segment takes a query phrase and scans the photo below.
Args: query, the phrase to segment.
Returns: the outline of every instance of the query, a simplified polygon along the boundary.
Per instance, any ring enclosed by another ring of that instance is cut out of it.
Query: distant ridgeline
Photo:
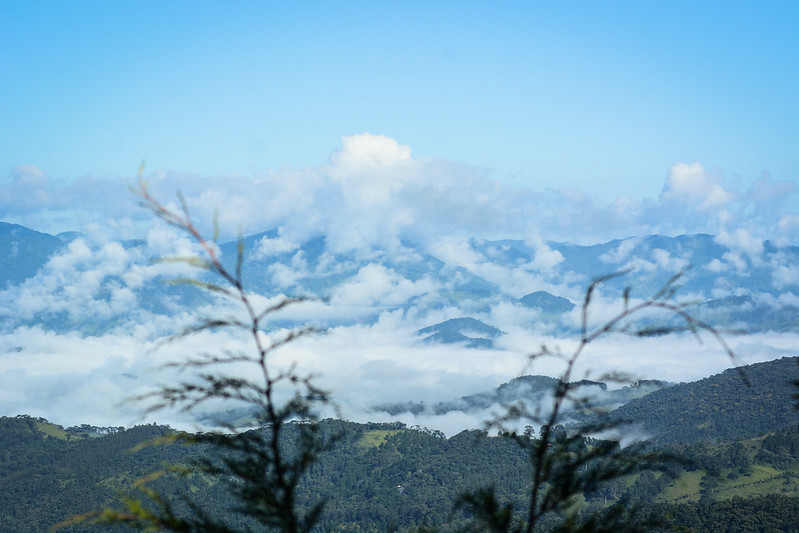
[[[534,313],[535,326],[556,333],[571,333],[578,322],[574,315],[587,285],[597,276],[629,269],[628,275],[608,281],[603,290],[604,295],[622,294],[626,286],[632,287],[631,297],[650,297],[678,271],[691,266],[680,281],[682,293],[696,299],[698,316],[718,328],[754,331],[793,331],[799,324],[799,282],[785,272],[785,265],[799,264],[799,249],[765,242],[760,253],[741,253],[720,244],[710,235],[648,236],[617,240],[590,246],[552,242],[546,244],[559,262],[547,270],[536,265],[536,250],[520,240],[471,240],[469,246],[482,265],[480,271],[449,263],[409,241],[397,251],[375,250],[373,254],[349,255],[329,251],[324,235],[312,238],[291,249],[274,245],[279,234],[275,230],[245,237],[244,279],[246,286],[259,294],[328,297],[344,284],[356,281],[365,271],[376,272],[403,283],[424,287],[399,298],[395,290],[389,302],[376,302],[373,313],[357,320],[374,320],[383,310],[415,308],[422,313],[452,308],[460,309],[459,322],[432,323],[418,332],[424,342],[462,343],[471,348],[491,348],[501,335],[500,326],[479,321],[492,306],[503,303]],[[170,315],[183,306],[196,306],[208,301],[208,295],[191,287],[162,284],[160,279],[149,279],[142,285],[132,284],[123,276],[96,263],[103,254],[93,254],[93,260],[72,263],[72,272],[60,272],[58,263],[47,263],[55,255],[68,252],[80,236],[74,232],[52,236],[17,225],[0,222],[0,312],[0,327],[34,324],[57,331],[102,332],[128,319],[131,313],[109,311],[93,320],[74,321],[66,311],[45,309],[31,317],[10,311],[27,281],[62,292],[78,280],[82,269],[93,270],[99,282],[86,297],[109,302],[115,289],[128,288],[142,312]],[[532,273],[545,285],[567,287],[569,294],[553,294],[544,290],[520,291],[500,278],[516,273]],[[130,262],[148,263],[144,241],[125,241],[118,244],[130,254]],[[237,248],[236,242],[220,244],[223,260],[233,265]],[[328,325],[348,324],[355,319],[328,319]],[[59,283],[42,283],[50,277]],[[729,295],[717,295],[726,289]]]
[[[0,222],[0,290],[4,290],[34,276],[48,260],[51,257],[64,249],[68,241],[76,236],[72,233],[55,236],[35,231],[20,225],[4,223]]]
[[[692,383],[664,387],[652,383],[654,391],[624,404],[615,411],[641,424],[687,463],[674,466],[675,479],[645,471],[600,486],[584,495],[583,509],[594,510],[617,498],[627,498],[674,517],[679,524],[703,531],[795,531],[799,507],[799,422],[793,396],[798,389],[788,382],[796,379],[799,369],[797,357],[742,367],[751,385],[747,386],[736,369]],[[324,453],[301,483],[298,496],[301,506],[323,497],[327,499],[319,530],[413,530],[420,526],[464,527],[467,517],[451,513],[454,499],[466,490],[493,484],[501,500],[520,503],[526,498],[528,457],[512,440],[488,436],[484,431],[471,430],[446,438],[439,432],[399,424],[361,424],[332,420],[319,422],[323,438],[341,437],[331,451]],[[0,417],[0,531],[39,532],[70,515],[95,510],[114,503],[118,491],[129,489],[133,481],[162,467],[162,463],[180,464],[203,452],[178,445],[146,446],[131,454],[132,447],[171,431],[168,427],[149,425],[128,429],[81,426],[65,429],[41,419],[21,416]],[[233,504],[212,479],[196,477],[160,477],[152,486],[179,503],[181,494],[189,492],[203,504],[204,511],[243,524],[230,509]],[[528,376],[506,384],[484,398],[471,398],[474,403],[512,400],[553,387],[551,378]],[[74,526],[63,530],[69,532],[98,530]],[[602,392],[601,384],[583,383],[585,387]]]
[[[475,348],[494,348],[493,340],[506,333],[474,318],[455,318],[418,330],[419,334],[424,336],[424,342],[459,343],[463,343],[466,347]]]
[[[637,433],[643,432],[658,443],[726,442],[755,437],[799,423],[799,390],[795,383],[799,378],[799,357],[785,357],[777,360],[733,369],[695,382],[675,384],[657,380],[644,380],[610,391],[606,384],[587,380],[572,384],[574,396],[587,399],[592,408],[605,406],[613,408],[612,415],[617,420],[631,423]],[[494,406],[507,405],[522,401],[530,405],[546,405],[558,383],[557,379],[544,376],[522,376],[502,385],[493,391],[466,396],[459,399],[431,404],[411,401],[374,406],[374,411],[397,415],[404,413],[432,415],[443,415],[450,412],[478,413]],[[587,422],[593,418],[590,413],[566,409],[571,419]]]
[[[478,413],[492,407],[512,404],[521,401],[531,405],[547,406],[551,400],[552,394],[559,383],[558,379],[545,376],[522,376],[502,385],[493,391],[465,396],[459,399],[431,404],[420,402],[408,402],[384,404],[373,407],[374,411],[397,415],[404,413],[434,415],[443,415],[450,412]],[[656,380],[643,380],[619,389],[608,390],[607,384],[588,380],[572,383],[574,396],[589,399],[589,404],[593,407],[618,405],[671,385],[667,382]],[[579,418],[579,412],[573,414]],[[565,410],[572,413],[570,409]]]

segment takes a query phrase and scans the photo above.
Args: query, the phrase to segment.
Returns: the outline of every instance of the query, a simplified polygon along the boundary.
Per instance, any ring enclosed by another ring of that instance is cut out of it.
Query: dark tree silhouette
[[[238,307],[239,316],[206,318],[170,338],[168,343],[207,330],[231,329],[246,333],[251,345],[249,351],[193,354],[179,362],[166,365],[187,372],[187,379],[138,398],[149,403],[148,412],[172,407],[188,411],[212,400],[223,400],[246,406],[251,415],[243,425],[224,424],[221,430],[207,433],[176,433],[161,441],[177,441],[206,450],[188,468],[172,469],[184,473],[200,473],[213,476],[225,486],[236,502],[234,511],[246,517],[245,523],[291,533],[310,531],[318,520],[323,507],[322,500],[304,509],[297,505],[296,492],[300,479],[319,454],[336,439],[322,439],[316,431],[314,408],[329,401],[328,395],[313,384],[311,377],[299,374],[294,367],[276,371],[270,364],[270,354],[294,340],[317,331],[310,327],[291,330],[281,335],[265,334],[263,329],[274,313],[303,300],[285,297],[258,309],[252,295],[246,290],[242,278],[244,250],[243,239],[239,238],[235,267],[231,270],[221,261],[216,242],[218,231],[215,226],[213,239],[205,239],[192,219],[185,201],[179,194],[180,210],[172,210],[152,196],[140,175],[137,193],[141,204],[160,219],[189,236],[199,245],[200,254],[189,257],[167,257],[161,261],[181,262],[201,270],[197,277],[176,279],[171,282],[192,285]],[[165,472],[159,472],[134,484],[135,491],[122,499],[123,510],[110,509],[74,518],[66,523],[83,522],[123,524],[142,530],[225,532],[237,530],[222,518],[206,512],[201,502],[192,501],[188,496],[178,505],[168,501],[152,488],[151,482]],[[242,372],[230,373],[225,370],[235,365],[253,368],[244,378]]]

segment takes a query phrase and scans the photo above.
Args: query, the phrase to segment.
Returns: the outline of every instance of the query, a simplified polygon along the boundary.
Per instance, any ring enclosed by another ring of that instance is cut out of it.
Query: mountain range
[[[298,243],[285,241],[277,230],[244,237],[243,279],[251,291],[267,296],[286,295],[315,297],[346,312],[328,314],[322,319],[326,326],[370,322],[387,310],[415,310],[422,323],[419,334],[427,342],[461,343],[474,348],[492,347],[503,325],[489,322],[489,311],[504,304],[532,313],[536,327],[558,333],[574,331],[585,288],[596,277],[615,272],[626,273],[602,283],[602,294],[617,300],[628,286],[632,298],[652,296],[679,272],[679,296],[696,304],[694,311],[701,318],[721,329],[741,329],[748,332],[796,330],[799,318],[799,248],[767,242],[746,247],[721,244],[724,240],[707,234],[633,237],[589,246],[558,242],[533,245],[521,240],[462,240],[458,248],[405,242],[391,250],[372,250],[346,253],[330,250],[323,235]],[[52,236],[17,225],[0,222],[0,322],[6,328],[37,324],[56,331],[103,332],[129,318],[131,308],[157,315],[170,315],[179,306],[207,304],[209,298],[193,288],[163,284],[163,275],[152,275],[134,283],[122,270],[105,268],[101,258],[111,243],[94,243],[73,232]],[[42,308],[31,314],[20,313],[14,306],[24,293],[58,278],[53,290],[67,294],[70,284],[93,279],[88,297],[106,311],[90,320],[76,320],[67,309]],[[154,256],[152,246],[145,239],[114,243],[115,252],[128,267],[145,269]],[[225,263],[232,268],[235,264],[237,241],[218,245]],[[69,272],[62,272],[58,256],[80,253],[97,258],[71,262]],[[471,321],[466,329],[460,324],[434,319],[443,314]],[[120,293],[129,300],[129,307],[111,305]]]

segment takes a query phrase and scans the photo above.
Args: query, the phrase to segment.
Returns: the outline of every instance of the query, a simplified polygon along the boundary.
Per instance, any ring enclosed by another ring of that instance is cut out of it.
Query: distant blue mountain
[[[654,235],[621,239],[589,246],[555,242],[547,243],[551,251],[560,254],[561,261],[547,271],[535,266],[537,250],[521,240],[470,240],[471,252],[480,258],[477,269],[449,264],[422,247],[406,241],[398,251],[376,249],[362,255],[331,252],[324,235],[318,235],[294,246],[276,246],[279,232],[272,230],[244,237],[243,277],[246,287],[267,297],[282,294],[330,299],[347,284],[356,282],[363,269],[370,266],[399,281],[436,289],[406,292],[404,299],[393,297],[375,307],[371,317],[361,314],[357,321],[375,320],[383,310],[416,308],[417,314],[456,307],[464,316],[483,317],[495,305],[504,303],[540,310],[536,326],[566,333],[572,323],[564,318],[578,303],[552,293],[550,287],[567,287],[571,294],[582,292],[595,277],[624,270],[627,274],[612,279],[602,285],[602,295],[620,297],[628,286],[632,297],[648,297],[657,291],[682,269],[679,294],[696,301],[699,317],[723,329],[745,329],[749,331],[793,331],[799,327],[799,283],[791,273],[799,264],[799,247],[779,247],[767,241],[755,256],[741,253],[719,244],[713,236],[704,234],[670,237]],[[73,232],[53,236],[13,224],[0,223],[0,292],[9,290],[34,276],[48,260],[80,235]],[[210,301],[202,292],[187,286],[168,286],[158,280],[133,289],[139,307],[154,314],[172,314],[178,306],[195,306]],[[453,323],[426,334],[431,342],[462,342],[473,347],[491,347],[495,338],[475,323],[468,325]],[[52,330],[92,328],[93,333],[112,326],[127,316],[107,317],[92,324],[70,324],[62,315],[43,314],[32,321]],[[531,271],[531,279],[542,279],[541,289],[516,293],[497,284],[497,272]],[[226,266],[236,268],[237,242],[219,244]],[[124,279],[108,275],[102,279],[101,298],[109,298],[113,287],[124,284]],[[8,328],[21,323],[20,319],[8,315],[3,321]],[[129,249],[144,245],[141,241],[125,241],[122,246]],[[340,318],[344,324],[356,318]]]
[[[50,257],[63,248],[66,243],[61,238],[32,230],[20,225],[0,222],[0,290],[4,290],[34,276]]]
[[[458,399],[430,404],[417,401],[412,401],[384,404],[373,407],[374,411],[380,411],[395,415],[403,413],[441,415],[454,411],[469,412],[477,412],[493,407],[509,406],[523,400],[533,405],[545,405],[560,382],[557,378],[538,375],[526,375],[515,378],[490,391],[464,396]],[[584,399],[592,407],[604,406],[613,408],[672,385],[668,382],[656,380],[644,380],[608,391],[607,383],[586,380],[571,383],[573,397]],[[571,414],[578,417],[578,413]]]
[[[519,299],[519,303],[528,307],[537,309],[549,314],[557,315],[569,312],[575,308],[575,304],[565,298],[553,295],[545,291],[536,291],[525,296]]]
[[[497,328],[470,317],[451,319],[419,330],[418,334],[427,335],[424,342],[437,342],[451,344],[462,343],[471,348],[484,348],[489,349],[494,347],[493,339],[506,334]]]

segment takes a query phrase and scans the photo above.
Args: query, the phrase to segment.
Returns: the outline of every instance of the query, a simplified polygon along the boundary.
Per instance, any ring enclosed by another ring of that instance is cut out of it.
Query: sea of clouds
[[[557,375],[564,367],[555,359],[528,360],[543,344],[569,354],[576,342],[535,328],[536,311],[498,302],[479,317],[507,332],[490,351],[421,343],[418,328],[467,313],[456,307],[420,310],[426,296],[447,287],[426,276],[411,280],[368,259],[386,254],[413,260],[420,249],[451,266],[465,267],[518,297],[533,290],[548,290],[580,302],[584,282],[552,277],[564,258],[547,244],[556,241],[590,244],[622,237],[652,234],[710,233],[731,252],[716,265],[720,272],[762,252],[766,238],[780,245],[799,243],[799,214],[795,183],[761,176],[738,191],[726,183],[723,175],[696,162],[676,163],[667,170],[659,198],[620,198],[608,203],[551,184],[536,190],[493,181],[485,172],[440,159],[415,159],[409,148],[385,136],[364,134],[345,137],[326,165],[299,169],[285,168],[260,176],[201,177],[168,172],[143,173],[151,193],[174,209],[180,208],[174,193],[180,191],[200,228],[209,234],[216,215],[222,241],[277,228],[277,237],[261,240],[254,252],[263,256],[296,250],[311,237],[326,235],[328,257],[347,256],[367,263],[355,277],[336,287],[325,301],[309,302],[285,309],[282,318],[303,322],[342,322],[321,334],[303,338],[273,353],[271,365],[316,376],[317,384],[333,393],[339,415],[358,421],[387,420],[389,415],[371,410],[377,404],[408,401],[439,402],[491,389],[523,373]],[[189,428],[196,423],[191,415],[172,411],[143,416],[143,403],[126,400],[182,376],[160,365],[202,351],[250,349],[247,338],[227,331],[209,331],[163,346],[163,338],[193,323],[198,313],[213,314],[225,309],[216,305],[198,309],[173,308],[168,315],[150,313],[139,305],[138,290],[153,280],[193,274],[185,264],[152,262],[152,258],[196,253],[196,244],[140,207],[128,186],[137,187],[136,177],[123,181],[88,176],[67,182],[50,179],[40,168],[28,165],[13,169],[0,187],[1,219],[50,233],[72,230],[82,233],[32,279],[0,293],[0,315],[32,319],[43,314],[64,312],[76,326],[116,317],[113,328],[91,336],[76,330],[59,334],[37,326],[17,326],[0,335],[0,414],[42,416],[60,424],[130,425],[147,419]],[[699,344],[690,334],[653,339],[608,337],[590,347],[580,361],[575,378],[594,377],[614,368],[642,377],[678,381],[695,380],[729,367],[733,363],[711,337]],[[797,334],[785,333],[730,337],[729,342],[743,363],[751,363],[797,353]],[[471,245],[472,238],[522,238],[536,251],[532,265],[503,266],[491,261]],[[452,433],[481,425],[495,410],[480,412],[398,416],[400,420]],[[292,265],[274,265],[271,282],[287,290],[308,265],[299,253]],[[799,283],[799,270],[787,264],[779,271],[786,285]],[[599,294],[594,303],[598,311],[618,306],[617,297]],[[342,266],[331,261],[315,267],[329,273]],[[659,257],[660,261],[680,269],[679,258]],[[141,239],[140,246],[122,246],[125,239]],[[242,366],[229,371],[246,374],[252,370]],[[566,319],[579,323],[579,309]],[[419,307],[397,305],[418,300]],[[359,323],[359,317],[378,316]]]

